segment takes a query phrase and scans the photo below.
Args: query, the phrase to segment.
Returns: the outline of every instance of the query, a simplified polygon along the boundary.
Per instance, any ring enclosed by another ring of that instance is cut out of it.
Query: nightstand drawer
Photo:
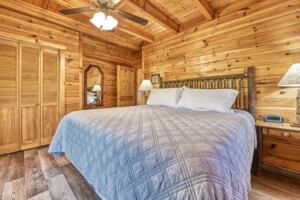
[[[300,132],[286,131],[285,130],[273,129],[263,128],[263,134],[267,135],[280,137],[293,139],[294,140],[299,140],[300,142]]]
[[[298,172],[300,172],[300,149],[298,148],[291,148],[284,146],[280,145],[280,143],[276,143],[264,141],[263,148],[263,163],[279,167],[284,168]]]

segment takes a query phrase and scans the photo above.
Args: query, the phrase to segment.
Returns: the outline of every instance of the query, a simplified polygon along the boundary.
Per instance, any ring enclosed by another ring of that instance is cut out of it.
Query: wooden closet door
[[[18,43],[2,40],[0,38],[0,154],[10,153],[19,150],[19,130],[18,121],[19,117],[18,112]]]
[[[131,106],[136,105],[136,86],[135,69],[133,68],[117,65],[117,105],[118,107]]]
[[[22,150],[30,148],[37,147],[40,145],[40,122],[41,124],[40,115],[40,48],[38,47],[28,45],[20,44],[20,89],[21,93],[20,100],[20,113],[21,121],[20,119],[21,127],[21,136],[20,147]]]
[[[58,111],[59,89],[59,56],[58,51],[43,49],[42,52],[42,74],[41,78],[42,82],[42,110],[41,114],[42,118],[42,128],[41,145],[50,144],[55,132],[58,125]]]

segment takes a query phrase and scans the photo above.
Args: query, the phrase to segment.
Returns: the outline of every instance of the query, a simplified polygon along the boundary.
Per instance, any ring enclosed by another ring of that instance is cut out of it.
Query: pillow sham
[[[230,109],[234,103],[238,93],[236,90],[230,89],[195,89],[185,88],[177,105],[178,108],[189,109],[203,111],[213,111],[223,113],[232,113],[234,112]]]
[[[180,88],[172,88],[156,89],[152,89],[148,100],[146,104],[149,105],[164,106],[176,108],[178,102],[181,96],[184,87]]]

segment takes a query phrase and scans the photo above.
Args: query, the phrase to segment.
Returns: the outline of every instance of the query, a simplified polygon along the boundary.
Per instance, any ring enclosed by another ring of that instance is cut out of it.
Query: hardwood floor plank
[[[5,177],[7,176],[5,176],[9,166],[9,161],[10,155],[8,154],[9,155],[0,156],[0,199],[2,199],[2,194],[5,182],[6,182]]]
[[[61,157],[53,156],[60,167],[66,165],[70,163],[70,162],[66,156]]]
[[[29,200],[52,200],[52,198],[49,191],[48,191],[41,193],[35,196],[28,199]]]
[[[300,198],[300,181],[295,179],[291,179],[283,176],[281,175],[266,173],[265,172],[263,182],[264,184],[276,189],[279,190],[289,193],[290,193],[298,197],[299,200]]]
[[[252,189],[249,194],[252,198],[254,194],[255,199],[266,200],[270,199],[271,200],[280,200],[295,200],[299,199],[298,197],[280,190],[267,186],[257,182],[252,182]]]
[[[6,160],[6,165],[2,166],[1,167],[2,180],[0,183],[0,197],[2,197],[2,193],[4,188],[4,184],[11,181],[24,177],[24,153],[22,152],[19,152],[8,155],[8,161]],[[6,159],[7,159],[7,158],[3,158]]]
[[[85,179],[75,167],[71,164],[64,165],[66,166],[61,167],[64,175],[75,195],[77,199],[78,200],[101,200],[101,199],[96,193]]]
[[[47,183],[43,175],[41,168],[40,160],[38,155],[33,155],[35,156],[32,156],[25,158],[25,180],[26,188],[27,198],[30,198],[37,195],[38,194],[44,192],[48,190]]]
[[[275,197],[258,190],[255,190],[251,191],[248,195],[248,200],[260,200],[258,199],[265,200],[282,200],[280,199]]]
[[[62,174],[60,175],[59,175],[49,179],[48,182],[49,189],[53,200],[76,200],[76,198],[73,192],[65,178],[63,174]]]
[[[25,150],[24,153],[24,157],[25,159],[32,156],[37,155],[37,149],[35,148],[33,149]]]
[[[24,200],[28,199],[26,197],[25,185],[25,181],[24,178],[19,178],[21,179],[18,179],[5,183],[4,187],[2,200]]]
[[[38,155],[40,160],[41,166],[42,171],[45,178],[47,180],[60,174],[61,174],[61,172],[58,165],[53,156],[47,153],[48,149],[49,148],[45,148],[38,150]]]

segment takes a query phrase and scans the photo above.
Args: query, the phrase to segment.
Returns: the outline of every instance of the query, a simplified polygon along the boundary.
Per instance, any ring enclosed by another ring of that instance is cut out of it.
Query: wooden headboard
[[[254,82],[254,68],[250,66],[247,70],[247,74],[236,74],[232,75],[216,76],[196,78],[180,80],[167,81],[163,81],[163,78],[160,78],[160,88],[173,88],[185,86],[196,89],[236,89],[239,93],[233,107],[234,108],[248,111],[255,118],[255,105]]]

